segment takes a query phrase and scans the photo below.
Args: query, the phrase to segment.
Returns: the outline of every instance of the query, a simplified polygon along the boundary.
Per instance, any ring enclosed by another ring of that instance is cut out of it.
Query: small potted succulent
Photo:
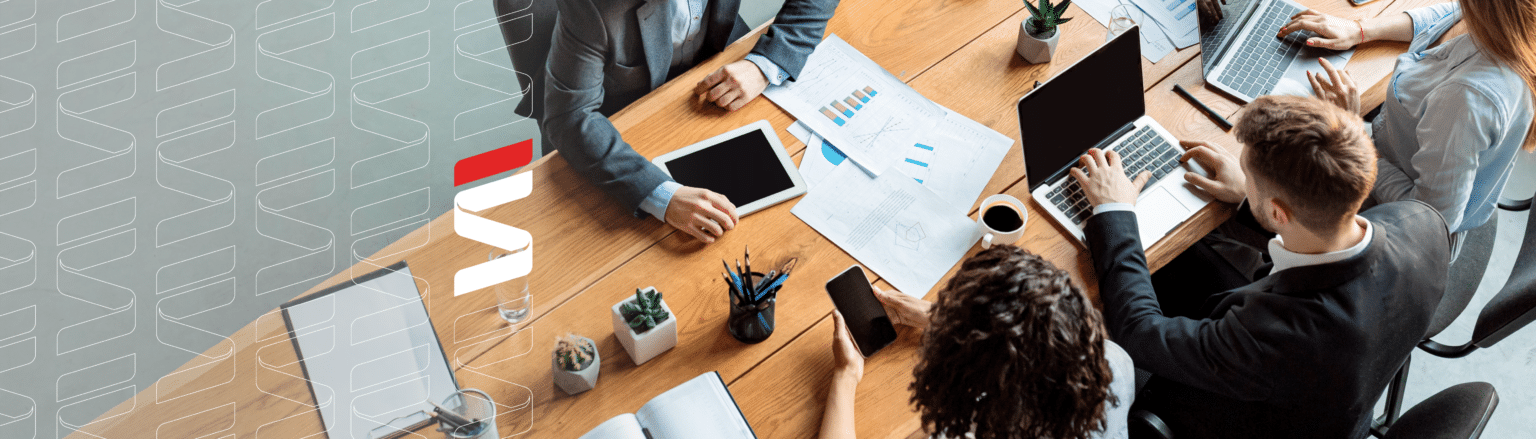
[[[637,365],[641,365],[658,355],[677,345],[677,333],[676,320],[659,292],[653,286],[637,290],[635,296],[615,304],[612,308],[614,333],[623,347]]]
[[[1058,26],[1072,20],[1061,16],[1067,11],[1072,0],[1064,0],[1056,5],[1052,5],[1050,0],[1039,0],[1037,5],[1031,4],[1029,0],[1025,0],[1024,3],[1032,16],[1022,22],[1016,50],[1025,60],[1033,64],[1050,62],[1053,57],[1059,38]]]
[[[567,393],[573,395],[592,389],[598,380],[601,363],[600,356],[592,339],[568,333],[563,337],[557,339],[555,348],[552,354],[552,370],[554,383]]]

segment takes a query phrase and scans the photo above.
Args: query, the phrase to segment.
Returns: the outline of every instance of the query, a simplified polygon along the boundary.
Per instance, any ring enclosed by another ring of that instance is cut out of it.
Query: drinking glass
[[[1110,41],[1134,27],[1144,20],[1142,13],[1136,6],[1129,4],[1121,4],[1116,6],[1111,10],[1106,41]]]
[[[494,287],[500,316],[510,324],[514,325],[524,320],[529,316],[531,308],[531,295],[529,289],[528,275],[518,278],[503,282]],[[497,254],[493,251],[488,254],[488,260],[493,260],[513,254],[509,253]]]

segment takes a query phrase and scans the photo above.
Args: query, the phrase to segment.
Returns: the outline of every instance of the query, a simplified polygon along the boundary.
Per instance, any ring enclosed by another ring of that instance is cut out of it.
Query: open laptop
[[[1324,58],[1341,70],[1353,54],[1353,50],[1337,51],[1306,46],[1306,40],[1317,35],[1308,31],[1296,31],[1283,39],[1275,38],[1281,28],[1289,22],[1292,16],[1308,9],[1290,0],[1227,0],[1222,9],[1223,18],[1209,25],[1200,20],[1202,67],[1206,83],[1244,103],[1250,102],[1260,96],[1274,94],[1311,95],[1312,89],[1305,75],[1305,71],[1324,72],[1318,59]]]
[[[1127,174],[1133,177],[1145,170],[1153,173],[1135,205],[1143,245],[1150,246],[1211,201],[1210,197],[1186,182],[1183,175],[1188,172],[1206,173],[1192,162],[1186,165],[1179,162],[1183,150],[1169,133],[1145,113],[1138,27],[1131,29],[1021,98],[1017,103],[1027,175],[1032,196],[1055,222],[1072,233],[1081,245],[1086,245],[1082,227],[1093,211],[1075,178],[1067,171],[1078,164],[1078,158],[1092,147],[1116,151],[1121,155]]]

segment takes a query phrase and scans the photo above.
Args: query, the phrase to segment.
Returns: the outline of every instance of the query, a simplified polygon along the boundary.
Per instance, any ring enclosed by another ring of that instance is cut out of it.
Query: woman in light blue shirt
[[[1317,34],[1308,45],[1342,50],[1370,40],[1410,41],[1409,52],[1399,57],[1382,110],[1373,124],[1373,138],[1379,153],[1377,180],[1371,198],[1379,203],[1408,199],[1423,200],[1438,209],[1457,238],[1465,231],[1482,225],[1491,218],[1519,149],[1536,150],[1536,135],[1533,131],[1533,93],[1536,89],[1536,0],[1459,0],[1366,20],[1348,20],[1311,11],[1296,15],[1282,30],[1282,35],[1304,29]],[[1349,74],[1326,65],[1327,74],[1310,75],[1318,96],[1359,113],[1359,92]],[[1429,47],[1464,17],[1470,35],[1460,35],[1435,47]]]

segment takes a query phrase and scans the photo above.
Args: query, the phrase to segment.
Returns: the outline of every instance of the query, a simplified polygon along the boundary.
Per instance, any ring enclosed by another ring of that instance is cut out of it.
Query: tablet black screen
[[[682,185],[707,189],[725,195],[733,205],[740,207],[793,187],[793,182],[773,150],[773,146],[760,130],[753,130],[739,136],[666,162],[666,166],[673,178]]]

